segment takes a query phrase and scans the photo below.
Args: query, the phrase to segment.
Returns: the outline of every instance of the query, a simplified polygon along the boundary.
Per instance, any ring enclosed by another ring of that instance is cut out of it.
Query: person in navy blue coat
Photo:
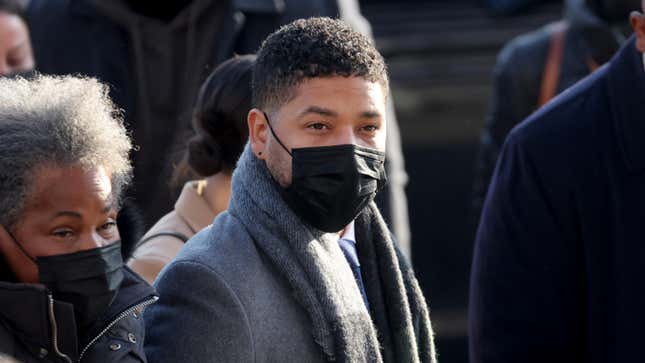
[[[645,50],[645,15],[634,13],[631,20],[636,33],[606,66],[563,93],[512,131],[505,144],[496,168],[477,234],[471,283],[470,312],[470,360],[477,363],[536,362],[642,362],[645,321],[645,68],[642,54]]]

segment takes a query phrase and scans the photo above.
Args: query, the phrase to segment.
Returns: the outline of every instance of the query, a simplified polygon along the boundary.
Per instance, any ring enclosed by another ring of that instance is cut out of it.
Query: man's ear
[[[636,38],[636,47],[640,52],[645,53],[645,15],[639,12],[635,11],[630,14],[630,22],[635,34]]]
[[[249,132],[249,140],[254,154],[260,159],[264,160],[266,156],[265,148],[266,148],[268,125],[264,113],[260,110],[255,108],[250,110],[247,116],[247,121]]]

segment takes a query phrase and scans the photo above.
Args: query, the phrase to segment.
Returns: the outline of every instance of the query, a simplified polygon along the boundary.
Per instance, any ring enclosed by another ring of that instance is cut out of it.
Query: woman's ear
[[[260,110],[255,108],[250,110],[247,117],[247,121],[249,132],[249,141],[254,154],[260,159],[265,159],[265,150],[267,138],[268,124],[263,112]]]

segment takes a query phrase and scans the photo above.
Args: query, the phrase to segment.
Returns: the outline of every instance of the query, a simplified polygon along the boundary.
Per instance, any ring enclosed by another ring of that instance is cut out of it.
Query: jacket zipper
[[[91,346],[110,330],[113,326],[126,317],[131,314],[138,309],[144,308],[156,302],[160,298],[157,296],[153,296],[153,297],[138,304],[131,307],[120,314],[113,320],[97,335],[89,342],[81,352],[78,361],[80,363],[82,360],[85,354]],[[71,363],[71,359],[69,362]]]
[[[67,363],[72,363],[71,358],[67,355],[61,352],[58,346],[57,327],[54,310],[54,302],[52,294],[48,294],[49,304],[49,316],[50,322],[52,329],[52,340],[54,351],[60,358],[64,359]]]

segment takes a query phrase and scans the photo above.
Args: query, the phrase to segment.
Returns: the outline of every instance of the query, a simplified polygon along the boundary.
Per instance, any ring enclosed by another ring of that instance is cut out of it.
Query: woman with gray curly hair
[[[0,353],[11,356],[22,362],[136,362],[145,361],[143,349],[143,323],[139,315],[144,307],[157,300],[154,290],[123,264],[116,220],[121,192],[131,179],[131,167],[128,156],[132,146],[117,110],[109,99],[107,87],[91,78],[38,76],[33,79],[0,79],[0,261]]]

